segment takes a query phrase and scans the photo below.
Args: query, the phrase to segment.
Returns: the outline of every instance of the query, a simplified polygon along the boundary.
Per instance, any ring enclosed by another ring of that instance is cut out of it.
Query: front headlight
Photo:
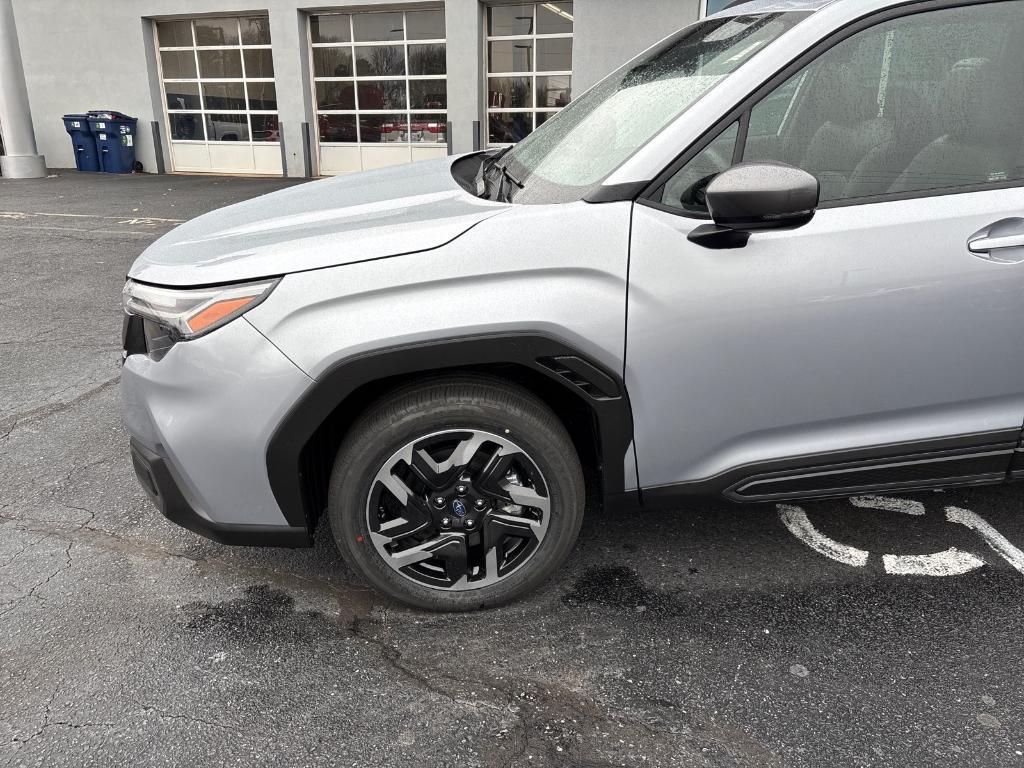
[[[240,316],[263,301],[278,283],[279,278],[256,282],[205,288],[179,289],[154,286],[129,279],[125,284],[122,295],[124,309],[128,314],[137,315],[169,330],[175,340],[193,339],[206,334]]]

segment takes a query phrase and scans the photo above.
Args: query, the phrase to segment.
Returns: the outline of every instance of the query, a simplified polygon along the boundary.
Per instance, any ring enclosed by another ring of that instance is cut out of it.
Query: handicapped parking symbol
[[[951,547],[942,551],[923,555],[883,554],[882,560],[885,572],[894,575],[954,576],[966,574],[987,564],[981,555]],[[838,562],[855,567],[865,567],[871,556],[870,552],[835,540],[822,533],[814,526],[805,510],[797,506],[779,504],[777,508],[782,522],[796,538],[818,553]],[[963,526],[975,533],[993,552],[1001,557],[1020,573],[1024,574],[1024,554],[975,512],[949,505],[944,511],[946,521],[952,524]],[[925,506],[918,501],[874,496],[861,496],[848,499],[857,508],[889,511],[912,516],[925,516]]]

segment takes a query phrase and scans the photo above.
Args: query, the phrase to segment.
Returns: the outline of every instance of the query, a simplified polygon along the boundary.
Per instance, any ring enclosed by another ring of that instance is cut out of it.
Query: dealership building
[[[52,169],[75,167],[74,152],[61,115],[112,109],[138,118],[135,152],[145,171],[303,176],[342,174],[518,141],[618,65],[670,33],[727,4],[728,0],[586,0],[518,3],[459,0],[408,3],[377,0],[309,7],[286,0],[268,0],[251,7],[231,0],[0,0],[0,43],[9,53],[0,59],[0,131],[9,155],[38,153]],[[24,106],[13,81],[23,79]],[[35,149],[24,149],[34,134]]]

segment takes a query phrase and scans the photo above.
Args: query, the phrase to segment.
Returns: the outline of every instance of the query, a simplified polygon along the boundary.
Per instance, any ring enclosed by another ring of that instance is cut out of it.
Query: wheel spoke
[[[546,516],[550,510],[550,502],[549,498],[542,496],[534,489],[508,482],[502,486],[505,493],[512,499],[513,503],[521,506],[535,508],[539,510]]]
[[[470,437],[460,441],[448,458],[440,462],[435,461],[426,450],[422,449],[417,450],[411,464],[431,487],[442,487],[448,483],[453,475],[463,470],[472,460],[484,443],[488,441],[488,437],[481,433],[473,433]]]
[[[378,477],[378,481],[389,491],[402,506],[409,506],[410,499],[414,497],[414,492],[407,486],[403,480],[395,475],[390,470],[382,476]]]
[[[455,533],[449,535],[443,545],[434,551],[435,556],[443,560],[445,564],[445,571],[446,575],[453,585],[460,581],[466,580],[469,568],[468,559],[468,549],[465,535]]]
[[[542,522],[531,519],[501,514],[494,514],[487,518],[485,546],[488,550],[500,544],[502,540],[510,536],[525,538],[539,539],[542,528]]]
[[[476,479],[476,485],[485,492],[502,496],[506,495],[503,486],[506,474],[508,473],[515,458],[520,453],[507,451],[504,447],[499,447],[498,451],[493,455]]]
[[[430,524],[430,520],[425,516],[417,516],[409,515],[416,518],[398,517],[381,523],[377,531],[371,531],[371,537],[375,543],[382,546],[412,535],[427,528]]]
[[[453,579],[465,573],[466,552],[465,537],[461,534],[451,533],[444,536],[435,538],[423,543],[390,554],[391,562],[395,568],[402,568],[435,558],[441,558],[447,562],[451,561],[457,565],[461,563],[461,569]]]

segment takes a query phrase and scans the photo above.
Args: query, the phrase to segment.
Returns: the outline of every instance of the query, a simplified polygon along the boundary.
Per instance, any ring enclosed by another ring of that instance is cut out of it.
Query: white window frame
[[[408,37],[407,14],[419,11],[443,11],[443,6],[419,8],[410,10],[382,8],[378,10],[333,10],[308,14],[306,28],[312,104],[316,129],[316,135],[319,146],[402,147],[447,146],[448,99],[447,94],[447,28],[444,38],[412,39]],[[411,128],[413,115],[438,115],[445,128],[440,140],[435,143],[411,140],[411,129],[405,141],[363,142],[360,115],[393,115],[404,114],[407,125]],[[374,46],[403,47],[405,75],[360,76],[356,68],[356,48]],[[403,18],[403,36],[401,40],[363,41],[355,39],[355,15],[401,13]],[[403,81],[405,85],[405,97],[406,105],[404,109],[360,109],[358,83]],[[445,75],[410,75],[409,58],[409,45],[444,45],[446,56]],[[351,56],[353,75],[348,77],[325,77],[315,75],[315,48],[347,48]],[[354,110],[321,110],[318,105],[316,85],[320,82],[352,83]],[[349,42],[315,43],[312,36],[312,18],[327,16],[349,16]],[[413,109],[411,102],[411,81],[431,81],[445,81],[446,107],[441,109]],[[319,115],[349,115],[354,116],[357,140],[353,142],[324,141],[320,138]]]
[[[272,50],[272,42],[267,44],[243,44],[241,22],[242,18],[270,18],[259,14],[242,14],[224,17],[198,16],[185,19],[158,19],[153,21],[153,32],[157,50],[157,66],[168,141],[175,144],[191,144],[195,145],[222,144],[244,146],[280,146],[280,141],[253,140],[252,115],[279,115],[279,109],[269,110],[249,109],[249,83],[274,83],[276,97],[276,77],[246,77],[245,50]],[[241,78],[204,78],[200,69],[199,51],[238,50],[241,63]],[[230,18],[235,19],[239,43],[230,45],[198,46],[195,27],[196,22],[217,18]],[[205,83],[242,83],[245,109],[236,110],[226,109],[206,109],[204,87]],[[248,140],[226,140],[210,138],[208,130],[207,116],[213,114],[245,115]],[[164,78],[162,52],[191,52],[194,59],[196,78]],[[197,85],[199,93],[199,107],[195,109],[173,109],[169,106],[166,87],[168,83],[187,83]],[[161,46],[159,38],[158,22],[188,22],[192,39],[192,46]],[[173,139],[171,116],[177,114],[201,115],[203,139]]]
[[[498,147],[509,146],[505,143],[495,143],[490,141],[490,115],[495,114],[530,114],[531,132],[537,129],[537,113],[544,113],[549,116],[560,111],[565,107],[536,107],[536,87],[537,77],[556,76],[565,76],[570,78],[570,95],[572,86],[572,70],[537,70],[537,41],[551,39],[574,39],[575,25],[573,20],[573,32],[563,33],[537,34],[537,20],[538,6],[543,6],[545,2],[532,2],[533,14],[531,25],[531,35],[489,35],[487,10],[493,7],[522,4],[518,3],[496,3],[487,6],[484,15],[484,74],[483,78],[484,100],[486,107],[486,119],[484,127],[487,147]],[[523,72],[490,72],[490,43],[494,42],[530,40],[532,44],[531,70]],[[533,106],[513,108],[491,107],[489,101],[489,80],[496,77],[517,78],[528,78],[530,85],[530,98]]]

